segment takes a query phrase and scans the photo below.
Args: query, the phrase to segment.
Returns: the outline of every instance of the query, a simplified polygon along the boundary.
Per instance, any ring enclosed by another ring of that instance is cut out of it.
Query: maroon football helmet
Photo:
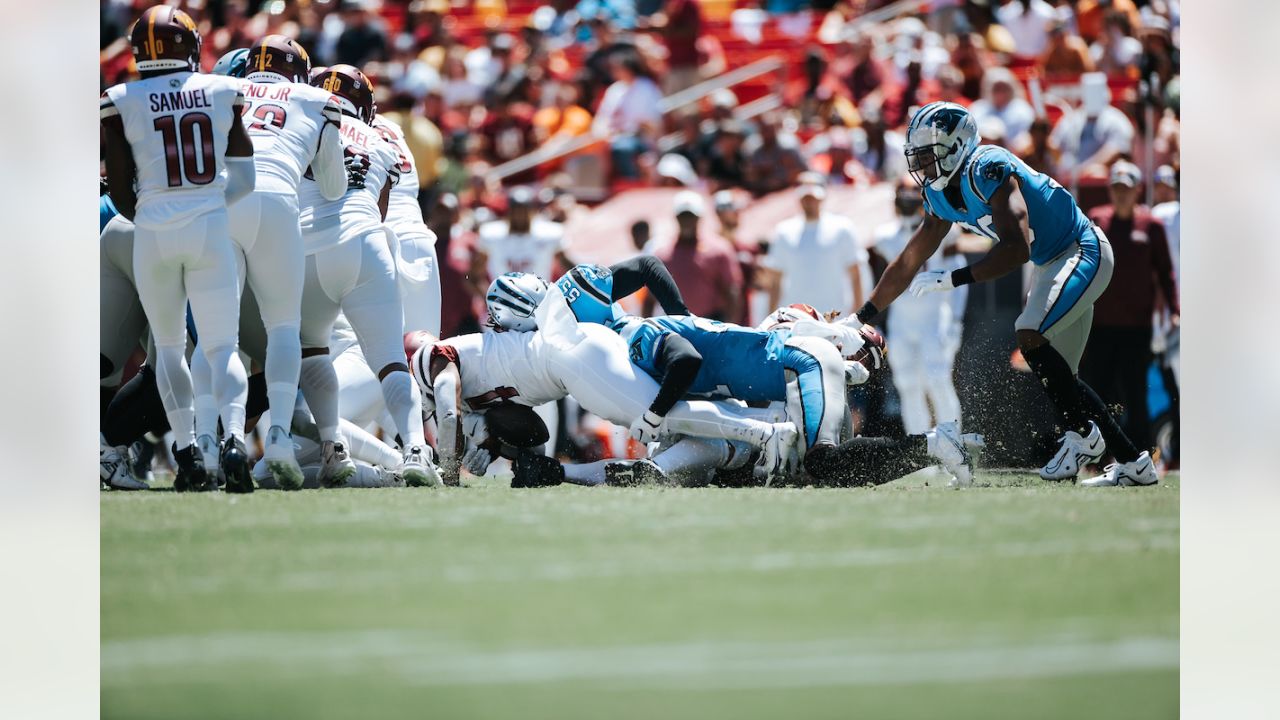
[[[309,83],[311,68],[309,57],[304,48],[292,39],[281,34],[267,35],[250,47],[246,60],[245,78],[254,80],[254,74],[269,73],[282,77],[291,82]]]
[[[376,109],[373,98],[373,90],[371,82],[363,72],[351,65],[337,64],[327,68],[324,73],[314,78],[311,84],[335,95],[343,109],[366,123],[372,123]]]
[[[201,38],[195,23],[185,12],[166,5],[158,5],[147,9],[130,30],[129,38],[137,69],[141,73],[178,70],[199,71]]]

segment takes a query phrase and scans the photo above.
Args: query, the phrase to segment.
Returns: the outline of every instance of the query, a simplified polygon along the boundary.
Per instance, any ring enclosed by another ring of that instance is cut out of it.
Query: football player
[[[307,84],[311,64],[304,48],[283,35],[267,35],[244,53],[243,113],[253,145],[257,182],[254,192],[229,210],[230,231],[244,266],[247,293],[252,292],[265,331],[266,349],[263,363],[269,406],[274,409],[263,456],[277,486],[285,490],[301,488],[303,478],[288,427],[298,390],[303,355],[299,335],[305,249],[299,224],[298,188],[305,170],[309,173],[320,196],[327,201],[338,201],[348,189],[340,132],[342,114],[335,97]],[[216,433],[216,415],[211,396],[200,394],[203,373],[198,352],[191,365],[196,380],[197,442],[209,466]],[[351,466],[332,468],[329,472],[349,474]],[[226,64],[232,73],[237,67],[234,58]],[[336,452],[329,448],[331,464]]]
[[[1046,481],[1074,478],[1082,465],[1099,459],[1108,448],[1117,461],[1100,476],[1080,483],[1089,486],[1152,485],[1158,480],[1149,452],[1135,447],[1094,391],[1077,378],[1079,362],[1091,327],[1094,304],[1110,281],[1113,267],[1112,249],[1106,237],[1081,211],[1071,194],[1051,178],[1032,169],[1002,146],[982,145],[973,116],[963,106],[937,101],[920,109],[910,121],[904,150],[911,175],[922,188],[926,216],[900,255],[891,263],[865,305],[855,314],[863,321],[870,321],[908,288],[915,295],[948,290],[1001,277],[1030,262],[1035,266],[1025,308],[1014,325],[1021,353],[1043,385],[1067,427],[1058,452],[1039,472]],[[955,222],[996,242],[980,262],[954,270],[933,270],[916,274],[935,252]]]
[[[425,440],[418,393],[403,356],[403,313],[394,260],[383,227],[392,188],[398,182],[400,162],[396,148],[369,125],[375,114],[372,86],[363,72],[349,65],[333,65],[311,82],[336,97],[342,113],[341,135],[348,171],[348,188],[338,201],[325,200],[314,179],[305,178],[299,194],[302,210],[300,219],[307,255],[303,295],[301,332],[305,358],[327,355],[332,328],[339,311],[349,319],[371,368],[377,373],[386,407],[394,422],[403,446],[403,461],[397,472],[411,486],[439,484]],[[307,393],[308,381],[304,359],[303,390],[324,439],[338,439],[337,375],[330,376],[325,392]]]
[[[148,8],[128,34],[140,80],[111,87],[102,96],[100,115],[105,135],[104,151],[110,193],[121,215],[135,222],[133,258],[137,290],[155,339],[157,380],[175,439],[179,486],[202,490],[212,489],[208,474],[195,445],[192,380],[184,357],[187,301],[205,339],[204,352],[212,370],[212,384],[227,434],[220,458],[232,492],[252,492],[253,486],[244,443],[246,376],[236,349],[239,304],[235,252],[231,241],[226,208],[250,193],[254,186],[253,146],[239,118],[245,100],[236,79],[198,73],[201,37],[189,15],[168,5]]]

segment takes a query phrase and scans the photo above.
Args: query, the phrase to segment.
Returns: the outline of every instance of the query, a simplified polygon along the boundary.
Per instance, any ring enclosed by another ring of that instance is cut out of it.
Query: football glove
[[[926,293],[950,290],[954,289],[951,275],[951,271],[928,271],[917,274],[909,287],[909,291],[916,296],[920,296]]]
[[[630,437],[645,445],[657,439],[663,422],[665,418],[647,410],[642,416],[633,421],[630,427]]]
[[[348,189],[365,188],[366,178],[371,164],[368,155],[352,151],[348,146],[344,153],[344,163],[347,171],[348,181]]]

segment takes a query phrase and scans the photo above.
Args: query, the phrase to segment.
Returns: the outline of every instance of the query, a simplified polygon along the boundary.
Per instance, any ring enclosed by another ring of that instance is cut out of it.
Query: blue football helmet
[[[240,48],[228,52],[218,59],[212,70],[212,74],[223,75],[238,78],[244,78],[247,64],[248,48]]]

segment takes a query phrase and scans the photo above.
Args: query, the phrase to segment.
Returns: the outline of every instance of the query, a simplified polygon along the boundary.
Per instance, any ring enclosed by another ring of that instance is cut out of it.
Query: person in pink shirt
[[[678,230],[675,241],[656,250],[655,255],[665,263],[684,297],[687,306],[693,314],[712,319],[732,322],[739,319],[742,309],[743,278],[734,247],[727,241],[710,233],[699,233],[700,220],[706,215],[705,203],[697,192],[683,191],[676,195],[674,205]],[[646,302],[645,315],[652,315],[653,303],[652,298]]]

